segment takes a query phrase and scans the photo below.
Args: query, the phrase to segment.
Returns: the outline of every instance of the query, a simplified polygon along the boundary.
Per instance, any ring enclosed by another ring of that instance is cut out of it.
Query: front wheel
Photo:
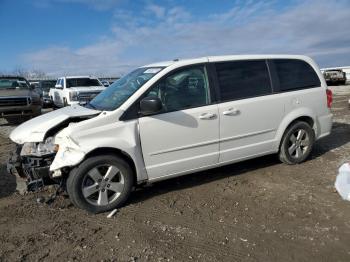
[[[284,135],[280,146],[279,157],[280,161],[291,165],[300,163],[306,160],[309,156],[312,150],[313,145],[315,140],[315,135],[313,130],[308,123],[300,121],[290,126],[286,131]]]
[[[78,207],[92,213],[99,213],[108,211],[122,206],[128,198],[134,184],[134,179],[133,172],[129,165],[121,158],[111,155],[105,155],[88,158],[76,168],[71,171],[67,180],[67,190],[70,198],[73,204]]]

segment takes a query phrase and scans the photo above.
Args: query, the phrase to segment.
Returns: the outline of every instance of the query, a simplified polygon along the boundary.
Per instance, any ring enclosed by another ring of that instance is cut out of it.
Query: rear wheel
[[[298,121],[290,126],[286,131],[284,135],[280,146],[279,157],[280,161],[290,165],[294,164],[298,164],[306,160],[309,156],[312,150],[313,145],[315,140],[315,135],[313,130],[307,122]]]
[[[50,97],[51,101],[51,105],[54,110],[58,108],[54,101],[55,101],[51,95]]]
[[[81,164],[71,172],[67,180],[67,190],[73,204],[80,208],[92,213],[96,213],[105,212],[122,206],[128,198],[134,184],[134,178],[132,170],[128,164],[121,158],[111,155],[105,155],[88,158]]]

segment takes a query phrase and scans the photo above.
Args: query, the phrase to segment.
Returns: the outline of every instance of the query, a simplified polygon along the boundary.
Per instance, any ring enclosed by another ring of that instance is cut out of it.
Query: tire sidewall
[[[67,183],[67,191],[71,199],[73,204],[89,212],[94,213],[99,213],[108,211],[119,207],[123,205],[128,198],[131,192],[134,182],[132,169],[130,167],[123,159],[112,155],[107,155],[103,156],[98,156],[89,158],[85,160],[79,166],[72,170],[68,178]],[[86,201],[83,195],[82,190],[82,184],[84,179],[89,171],[93,168],[99,165],[103,165],[104,164],[108,164],[116,166],[123,174],[124,178],[124,189],[118,199],[112,203],[105,206],[97,206],[93,205]]]
[[[310,126],[308,123],[299,121],[301,122],[297,122],[290,127],[284,135],[280,150],[281,150],[286,160],[292,164],[298,164],[305,161],[310,155],[312,151],[313,146],[315,139],[315,135],[314,131]],[[288,151],[288,144],[290,136],[298,129],[302,129],[307,132],[308,136],[309,136],[310,144],[308,148],[306,153],[301,157],[299,158],[295,158],[290,155]]]

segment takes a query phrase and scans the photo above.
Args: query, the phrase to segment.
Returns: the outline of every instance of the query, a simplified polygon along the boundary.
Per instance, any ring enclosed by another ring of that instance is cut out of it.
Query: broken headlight
[[[58,152],[57,151],[57,145],[54,144],[54,139],[53,137],[49,137],[43,142],[38,143],[32,142],[24,143],[20,155],[23,156],[31,155],[34,156],[41,156],[50,154]]]

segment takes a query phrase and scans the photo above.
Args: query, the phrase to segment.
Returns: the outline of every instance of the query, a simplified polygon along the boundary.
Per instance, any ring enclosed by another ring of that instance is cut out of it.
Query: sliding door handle
[[[233,108],[229,108],[228,110],[223,112],[223,115],[232,116],[234,116],[240,114],[240,110],[238,109]]]

